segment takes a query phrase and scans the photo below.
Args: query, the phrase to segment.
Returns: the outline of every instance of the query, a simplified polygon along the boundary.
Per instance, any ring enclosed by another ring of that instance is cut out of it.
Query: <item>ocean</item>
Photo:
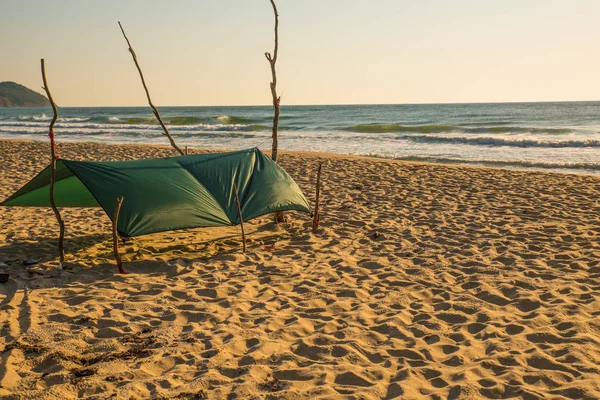
[[[420,161],[478,165],[497,167],[600,175],[600,102],[550,102],[542,103],[367,105],[282,106],[279,133],[279,145],[281,150],[304,150]],[[265,151],[270,149],[272,110],[271,106],[241,106],[237,107],[159,107],[160,112],[178,145],[210,149],[243,149],[257,146]],[[65,107],[59,109],[60,117],[55,128],[57,142],[75,142],[130,143],[169,145],[148,107],[99,107],[87,108]],[[46,141],[52,109],[30,108],[0,108],[0,138]]]

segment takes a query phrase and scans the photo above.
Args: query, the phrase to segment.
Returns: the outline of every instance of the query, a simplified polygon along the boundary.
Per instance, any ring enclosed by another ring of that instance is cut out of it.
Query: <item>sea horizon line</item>
[[[493,101],[471,102],[459,102],[417,103],[344,103],[302,104],[281,104],[281,108],[290,107],[314,107],[337,106],[402,106],[443,105],[483,105],[506,104],[551,104],[580,103],[600,103],[600,99],[594,100],[554,100],[550,101],[546,100],[542,101]],[[258,108],[272,107],[272,104],[258,104],[244,105],[157,105],[157,108],[187,108],[191,107],[202,108],[236,108],[245,107],[249,108],[253,107]],[[148,104],[140,105],[84,105],[80,106],[74,105],[58,106],[58,108],[147,108]],[[48,107],[2,107],[1,109],[52,109],[49,105]]]

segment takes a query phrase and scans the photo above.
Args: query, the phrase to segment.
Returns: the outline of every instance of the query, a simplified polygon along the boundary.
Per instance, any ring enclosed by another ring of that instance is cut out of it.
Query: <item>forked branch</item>
[[[273,54],[266,52],[265,56],[268,61],[269,62],[272,76],[272,80],[270,83],[270,87],[274,112],[272,127],[272,147],[271,158],[277,163],[278,147],[278,125],[280,114],[280,102],[281,98],[277,95],[277,85],[276,64],[278,56],[278,35],[279,17],[277,8],[274,0],[270,0],[273,9],[275,20],[275,24],[274,31],[275,35],[274,40],[275,41]],[[275,223],[283,222],[284,218],[283,212],[276,212],[274,215],[274,219]]]
[[[275,39],[274,50],[272,56],[268,51],[264,54],[270,65],[272,77],[272,81],[270,84],[274,113],[272,129],[272,149],[271,158],[275,161],[277,161],[278,142],[278,126],[280,111],[280,98],[277,94],[276,86],[277,87],[276,63],[278,56],[278,33],[279,17],[277,8],[274,0],[270,0],[274,12],[275,20]]]
[[[120,22],[118,23],[129,48],[128,49],[132,56],[134,62],[139,73],[147,98],[149,104],[162,129],[163,129],[163,133],[168,139],[171,145],[180,155],[184,155],[184,153],[176,144],[163,121],[157,109],[153,104],[141,69],[137,59],[136,54],[131,45]]]

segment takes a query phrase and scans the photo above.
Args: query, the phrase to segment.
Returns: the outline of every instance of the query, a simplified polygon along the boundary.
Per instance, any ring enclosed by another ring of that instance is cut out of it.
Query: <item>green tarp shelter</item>
[[[103,162],[63,160],[57,162],[55,189],[55,202],[58,207],[102,207],[111,219],[119,196],[124,197],[118,220],[117,232],[125,238],[165,231],[189,228],[235,225],[240,223],[233,187],[236,183],[243,219],[247,220],[269,213],[287,210],[310,211],[309,204],[294,180],[279,166],[259,150],[255,149],[224,153],[187,155],[169,158]],[[49,190],[51,166],[48,167],[1,204],[5,206],[19,206],[50,207]]]

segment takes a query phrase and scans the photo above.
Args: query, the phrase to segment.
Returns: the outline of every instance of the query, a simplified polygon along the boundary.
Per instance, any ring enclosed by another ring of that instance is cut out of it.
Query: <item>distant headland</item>
[[[22,85],[12,82],[0,82],[0,107],[45,107],[50,106],[48,99],[42,95]]]

